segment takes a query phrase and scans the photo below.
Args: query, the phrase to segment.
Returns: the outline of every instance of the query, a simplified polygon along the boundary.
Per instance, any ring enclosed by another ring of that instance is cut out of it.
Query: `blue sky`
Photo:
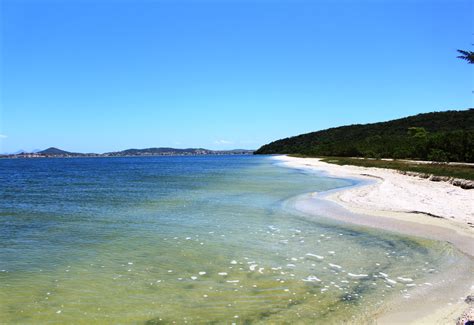
[[[456,49],[472,49],[473,37],[472,19],[473,9],[472,1],[380,1],[233,1],[71,0],[65,1],[1,0],[1,49],[0,153],[56,146],[67,150],[85,152],[101,152],[131,148],[157,147],[256,148],[275,139],[340,125],[381,121],[429,111],[472,108],[472,67],[456,58]]]

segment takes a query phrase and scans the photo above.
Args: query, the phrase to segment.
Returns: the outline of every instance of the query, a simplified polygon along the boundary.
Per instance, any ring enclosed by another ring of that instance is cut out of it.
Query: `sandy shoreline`
[[[309,215],[324,215],[341,221],[424,238],[449,242],[466,255],[467,263],[449,271],[449,280],[442,279],[443,285],[426,292],[419,292],[419,299],[410,302],[400,303],[395,309],[381,315],[378,319],[378,323],[454,324],[457,318],[470,307],[461,298],[474,293],[474,279],[472,265],[474,258],[474,228],[474,190],[465,190],[444,182],[436,182],[404,175],[392,170],[351,166],[341,166],[325,163],[315,158],[300,158],[284,156],[277,156],[273,158],[288,168],[310,169],[332,177],[353,179],[359,181],[358,185],[321,193],[309,193],[298,198],[293,207]]]

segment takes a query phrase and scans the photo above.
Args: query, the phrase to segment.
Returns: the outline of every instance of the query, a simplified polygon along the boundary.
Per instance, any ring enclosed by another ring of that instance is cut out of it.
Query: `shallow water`
[[[306,192],[327,190],[352,184],[350,180],[328,178],[306,171],[280,167],[267,157],[241,156],[195,157],[100,158],[14,160],[0,160],[0,320],[5,323],[173,323],[196,323],[325,322],[338,322],[346,320],[370,321],[372,313],[394,294],[410,300],[410,291],[416,287],[433,285],[426,279],[463,258],[447,244],[394,235],[380,231],[368,230],[321,219],[311,220],[285,206],[289,199]]]

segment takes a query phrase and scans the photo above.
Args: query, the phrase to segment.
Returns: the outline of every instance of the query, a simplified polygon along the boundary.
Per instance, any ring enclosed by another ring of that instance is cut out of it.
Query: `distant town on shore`
[[[253,154],[254,150],[241,149],[225,150],[212,150],[200,148],[193,148],[181,149],[162,147],[157,148],[135,149],[130,149],[114,152],[100,153],[81,153],[65,151],[54,147],[49,148],[41,151],[29,152],[23,152],[23,151],[12,154],[4,154],[0,155],[0,158],[63,158],[86,157],[119,157],[142,156],[189,156],[212,155],[246,155]]]

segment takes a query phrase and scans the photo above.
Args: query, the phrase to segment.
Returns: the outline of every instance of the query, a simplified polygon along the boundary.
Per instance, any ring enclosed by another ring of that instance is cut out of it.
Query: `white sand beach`
[[[450,242],[470,259],[474,259],[474,190],[466,190],[445,182],[435,182],[425,179],[401,174],[394,170],[353,166],[342,166],[325,163],[316,158],[300,158],[285,156],[276,156],[273,158],[286,166],[292,168],[315,170],[331,177],[356,179],[364,182],[359,185],[321,193],[308,193],[295,203],[295,208],[308,214],[323,215],[339,220],[365,226],[378,228],[413,236]],[[469,313],[474,317],[474,311],[462,299],[474,293],[474,269],[461,265],[455,270],[450,270],[449,279],[443,279],[443,285],[433,289],[429,292],[420,292],[418,299],[399,304],[397,308],[379,316],[378,322],[386,324],[396,323],[437,324],[453,324],[462,313]],[[320,210],[321,201],[325,202],[325,211]]]

